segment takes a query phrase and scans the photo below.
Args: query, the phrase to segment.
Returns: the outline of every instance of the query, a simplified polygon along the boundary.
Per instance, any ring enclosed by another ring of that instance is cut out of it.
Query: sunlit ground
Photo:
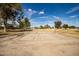
[[[10,34],[8,36],[2,35],[2,36],[6,36],[5,37],[1,37],[1,36],[0,34],[0,55],[4,55],[2,56],[7,55],[79,55],[79,35],[78,37],[79,33],[79,32],[75,30],[71,29],[72,30],[66,30],[68,31],[62,30],[60,29],[55,31],[54,29],[33,29],[33,31],[28,31],[22,32],[18,33],[20,32],[14,32],[18,34],[15,35],[15,34],[10,36]],[[19,34],[22,33],[21,35],[17,36]],[[13,32],[9,32],[11,33]]]

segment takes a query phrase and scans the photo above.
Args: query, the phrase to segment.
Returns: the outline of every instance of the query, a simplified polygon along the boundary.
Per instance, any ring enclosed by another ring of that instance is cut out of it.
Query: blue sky
[[[51,26],[54,26],[54,21],[57,20],[61,20],[64,25],[64,23],[67,24],[77,26],[79,26],[79,4],[75,3],[68,3],[70,4],[66,3],[61,3],[63,4],[59,3],[61,4],[57,3],[23,3],[22,5],[21,3],[22,9],[23,7],[25,17],[29,18],[30,21],[32,26],[35,27],[33,26],[38,26],[48,24]]]

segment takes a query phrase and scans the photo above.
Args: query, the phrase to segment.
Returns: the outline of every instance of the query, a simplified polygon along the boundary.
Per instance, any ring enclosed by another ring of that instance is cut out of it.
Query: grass
[[[57,33],[67,36],[77,38],[79,39],[79,30],[75,29],[67,29],[67,31],[63,29],[59,29],[58,31],[57,29]]]
[[[3,29],[0,29],[0,35],[7,35],[11,34],[22,33],[26,31],[32,31],[32,29],[7,29],[7,32],[3,32]]]
[[[71,37],[78,38],[79,40],[79,30],[73,29],[67,29],[67,31],[63,29],[57,29],[56,32],[62,35]],[[9,29],[8,32],[4,33],[3,30],[0,30],[0,36],[10,35],[8,36],[12,35],[16,35],[20,36],[24,34],[25,31],[30,31],[32,30],[28,30],[16,29],[15,30]],[[38,30],[43,31],[41,29]],[[49,31],[49,30],[48,29],[48,31]]]
[[[23,32],[9,32],[3,33],[5,32],[0,32],[0,36],[7,36],[5,35],[11,36],[15,35],[20,36],[24,34]]]
[[[25,33],[23,31],[20,31],[20,30],[18,31],[18,30],[13,30],[11,29],[10,31],[7,31],[7,32],[3,32],[3,30],[0,30],[0,36],[3,36],[3,35],[20,35],[20,34]],[[11,30],[12,30],[12,31]]]
[[[28,30],[20,29],[7,29],[7,32],[3,32],[3,30],[0,30],[0,38],[3,38],[9,36],[23,36],[25,31],[32,31],[32,29],[26,29]]]

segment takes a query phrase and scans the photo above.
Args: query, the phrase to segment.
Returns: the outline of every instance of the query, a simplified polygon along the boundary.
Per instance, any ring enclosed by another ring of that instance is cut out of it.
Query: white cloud
[[[24,11],[29,19],[31,19],[31,17],[32,15],[37,13],[37,16],[39,14],[40,15],[45,14],[44,9],[43,11],[39,11],[39,12],[30,8],[28,9],[24,9]],[[42,18],[48,18],[46,17],[39,17]]]
[[[74,12],[78,10],[79,10],[79,5],[66,12],[66,14],[69,14]]]
[[[36,10],[32,10],[31,8],[28,9],[24,9],[24,12],[26,12],[28,18],[31,19],[31,16],[36,13],[38,12]]]
[[[33,13],[37,13],[37,11],[35,10],[33,10]]]
[[[28,9],[28,13],[29,12],[33,14],[38,12],[36,10]]]
[[[76,18],[77,16],[78,15],[75,15],[71,16],[68,17],[72,18]]]
[[[46,13],[44,11],[40,11],[39,14],[40,15]]]
[[[29,12],[32,12],[32,9],[28,9]]]
[[[50,18],[46,16],[41,16],[43,17],[38,17],[41,18]]]
[[[52,17],[58,20],[61,18],[57,16],[54,16]]]

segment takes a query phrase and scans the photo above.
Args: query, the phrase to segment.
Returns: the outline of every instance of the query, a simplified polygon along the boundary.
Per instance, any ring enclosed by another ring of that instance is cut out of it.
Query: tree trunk
[[[7,21],[5,19],[3,24],[4,26],[3,25],[4,29],[4,32],[7,32],[7,27],[6,29],[7,23],[6,25]]]
[[[6,32],[6,26],[4,24],[4,32]]]

